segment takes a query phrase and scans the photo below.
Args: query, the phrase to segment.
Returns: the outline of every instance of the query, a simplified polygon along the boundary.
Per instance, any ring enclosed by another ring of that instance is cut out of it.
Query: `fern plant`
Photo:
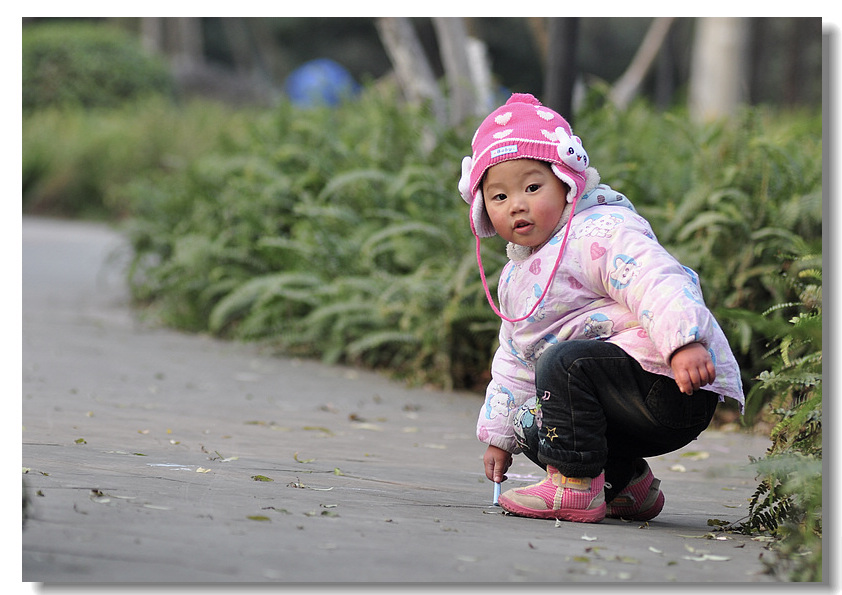
[[[771,443],[766,457],[753,461],[761,481],[749,501],[749,515],[733,529],[746,534],[766,532],[780,539],[776,547],[778,563],[770,565],[770,570],[794,580],[821,581],[822,567],[822,308],[821,258],[807,255],[792,263],[793,283],[799,290],[800,302],[783,304],[772,310],[798,307],[801,311],[790,318],[786,333],[780,336],[770,354],[776,356],[776,365],[758,376],[758,382],[748,394],[749,401],[771,401],[770,412],[777,421],[770,435]],[[771,399],[763,399],[763,393],[772,393]]]

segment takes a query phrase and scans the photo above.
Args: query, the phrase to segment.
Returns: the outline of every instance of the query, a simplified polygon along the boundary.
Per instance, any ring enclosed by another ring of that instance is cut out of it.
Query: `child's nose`
[[[522,194],[518,193],[511,197],[510,203],[510,207],[512,212],[520,212],[525,211],[528,205],[526,197]]]

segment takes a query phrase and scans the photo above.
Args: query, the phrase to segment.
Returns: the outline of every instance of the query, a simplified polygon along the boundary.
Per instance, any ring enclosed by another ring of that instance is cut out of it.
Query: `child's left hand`
[[[676,350],[670,360],[670,365],[674,374],[676,382],[681,392],[690,395],[701,387],[711,383],[715,380],[716,374],[715,368],[710,355],[705,347],[700,343],[690,343]]]

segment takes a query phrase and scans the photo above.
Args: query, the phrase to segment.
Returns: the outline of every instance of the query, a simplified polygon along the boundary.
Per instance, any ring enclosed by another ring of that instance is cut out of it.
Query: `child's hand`
[[[677,384],[681,392],[690,395],[701,387],[711,383],[715,380],[716,372],[710,355],[705,347],[699,343],[690,343],[676,350],[671,357],[670,364]]]
[[[495,446],[489,445],[483,457],[486,475],[489,480],[499,483],[507,479],[505,475],[512,462],[512,454]]]

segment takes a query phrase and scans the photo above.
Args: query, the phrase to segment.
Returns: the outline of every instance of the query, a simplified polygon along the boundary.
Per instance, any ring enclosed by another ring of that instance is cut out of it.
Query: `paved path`
[[[712,535],[707,519],[742,519],[757,481],[746,467],[749,455],[762,456],[769,442],[764,437],[709,431],[684,450],[649,460],[668,499],[663,513],[647,525],[608,519],[600,524],[559,523],[507,516],[491,505],[492,487],[482,472],[483,446],[473,437],[479,395],[408,388],[367,372],[277,357],[256,347],[177,333],[143,323],[128,306],[118,259],[108,267],[108,255],[121,245],[118,236],[100,225],[23,219],[22,461],[25,486],[34,504],[22,538],[22,581],[38,583],[162,582],[450,582],[771,582],[762,562],[774,557],[764,543],[737,535]],[[521,455],[510,472],[510,486],[539,479],[538,469]]]

